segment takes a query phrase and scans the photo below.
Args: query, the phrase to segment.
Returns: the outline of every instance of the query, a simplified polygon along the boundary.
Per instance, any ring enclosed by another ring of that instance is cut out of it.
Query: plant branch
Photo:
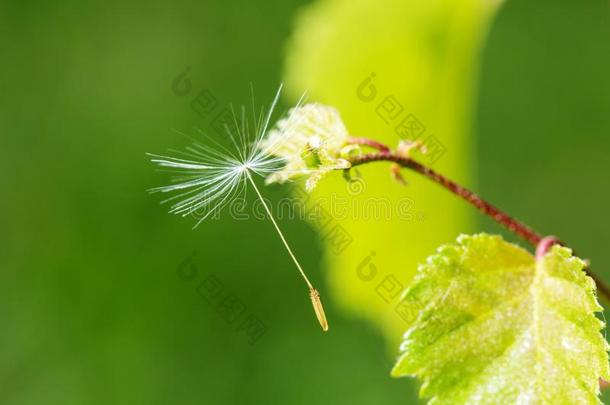
[[[550,243],[551,239],[546,239],[527,225],[514,218],[480,197],[472,191],[443,176],[439,173],[407,156],[392,151],[386,146],[375,141],[366,142],[359,138],[353,138],[358,140],[357,144],[365,145],[373,147],[380,151],[361,155],[349,159],[353,167],[379,161],[393,162],[404,168],[410,169],[422,175],[463,199],[504,227],[529,243],[536,249],[543,240]],[[587,266],[584,270],[595,282],[601,295],[610,301],[610,288],[604,284],[600,278],[593,274]],[[552,242],[565,245],[557,239],[553,239]]]
[[[391,149],[387,146],[377,141],[362,137],[351,137],[348,139],[348,143],[358,145],[367,146],[371,148],[375,149],[381,152],[391,152]]]
[[[447,178],[428,167],[406,156],[399,155],[390,151],[365,154],[350,159],[352,166],[356,166],[377,161],[387,161],[397,163],[402,167],[411,169],[417,172],[445,188],[468,202],[480,211],[490,217],[534,246],[537,246],[543,237],[526,225],[515,219],[481,198],[477,194]]]

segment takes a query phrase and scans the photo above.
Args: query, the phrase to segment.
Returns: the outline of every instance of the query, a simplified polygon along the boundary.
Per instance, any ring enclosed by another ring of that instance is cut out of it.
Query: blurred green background
[[[167,183],[167,177],[155,172],[143,153],[164,151],[187,143],[175,130],[195,134],[193,126],[213,133],[210,117],[202,118],[189,105],[200,90],[209,89],[223,105],[250,103],[249,84],[253,84],[258,102],[268,102],[281,82],[287,41],[292,32],[295,14],[308,2],[300,1],[240,1],[84,2],[1,1],[0,6],[0,169],[0,208],[0,404],[384,404],[417,402],[417,383],[388,377],[392,361],[379,328],[340,310],[330,295],[324,298],[332,331],[323,335],[314,320],[302,283],[267,221],[212,220],[192,231],[193,219],[169,216],[157,195],[147,195],[145,189]],[[472,172],[472,185],[487,198],[546,233],[558,234],[592,262],[592,269],[610,281],[609,225],[610,179],[610,6],[607,0],[514,0],[502,5],[482,52],[471,150],[463,159],[463,168]],[[266,333],[252,345],[236,321],[230,324],[198,293],[198,285],[212,274],[266,326]],[[281,221],[305,267],[324,291],[323,245],[314,229],[305,221]],[[188,67],[192,90],[182,97],[172,92],[172,81]],[[478,230],[500,231],[495,225],[473,213]],[[180,277],[180,271],[194,252],[191,281]],[[265,189],[271,199],[289,194],[288,186]],[[456,235],[450,230],[438,234],[439,241],[452,241]]]

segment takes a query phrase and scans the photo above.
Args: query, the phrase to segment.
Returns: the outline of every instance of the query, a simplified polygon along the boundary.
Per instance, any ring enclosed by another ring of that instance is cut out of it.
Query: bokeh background
[[[453,47],[480,15],[474,12],[448,30],[444,16],[489,2],[436,0],[425,6],[408,1],[315,1],[222,1],[130,2],[122,1],[52,2],[0,2],[0,191],[0,321],[0,404],[372,404],[417,403],[417,382],[389,378],[398,327],[375,321],[384,308],[335,275],[343,264],[328,259],[328,248],[315,226],[305,221],[282,221],[282,227],[324,296],[332,331],[323,335],[314,320],[303,285],[267,221],[236,221],[224,216],[192,230],[194,219],[169,216],[157,195],[148,195],[145,189],[167,183],[167,176],[155,172],[144,154],[186,145],[183,132],[196,137],[196,127],[216,136],[211,116],[201,117],[190,102],[207,88],[221,105],[249,103],[251,83],[258,103],[269,102],[280,82],[287,80],[290,88],[281,102],[286,109],[303,86],[309,88],[311,100],[330,101],[343,108],[346,125],[360,129],[356,95],[343,93],[341,83],[322,91],[316,88],[344,75],[364,78],[373,68],[382,73],[389,66],[411,65],[410,77],[426,77],[418,91],[429,95],[422,106],[410,100],[409,108],[422,113],[448,145],[447,158],[438,165],[544,233],[557,234],[592,261],[592,269],[610,282],[609,224],[610,186],[610,6],[608,0],[511,0],[502,5],[471,47]],[[498,227],[468,209],[450,208],[438,203],[423,207],[431,227],[424,235],[402,232],[391,237],[407,247],[425,237],[417,250],[405,249],[403,266],[398,253],[388,270],[407,279],[435,245],[455,240],[457,230],[501,232]],[[238,321],[229,323],[197,287],[211,276],[245,305],[245,312],[265,324],[265,333],[252,344]],[[455,74],[441,76],[409,50],[423,51],[408,41],[420,34],[429,39],[429,48],[458,51]],[[390,35],[392,43],[344,40],[363,17],[373,16],[363,35]],[[409,87],[395,68],[383,84],[398,94]],[[438,103],[458,115],[457,124],[446,124],[431,112]],[[422,204],[435,186],[415,182],[411,197]],[[264,190],[273,201],[288,195],[292,187],[272,187]],[[177,93],[172,82],[185,71],[191,87]],[[343,45],[325,49],[336,27],[342,30]],[[342,67],[357,53],[371,65]],[[396,15],[403,15],[412,32],[403,36]],[[376,308],[360,317],[357,308]],[[454,93],[456,82],[469,90]],[[392,139],[391,128],[378,136]],[[376,168],[368,180],[381,176]],[[440,82],[435,92],[427,84]],[[341,290],[355,292],[346,299]]]

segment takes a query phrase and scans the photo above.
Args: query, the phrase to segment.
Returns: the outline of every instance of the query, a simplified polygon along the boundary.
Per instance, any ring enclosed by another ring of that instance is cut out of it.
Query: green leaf
[[[605,324],[594,315],[602,310],[595,295],[596,285],[583,271],[584,261],[572,256],[569,249],[555,245],[539,262],[527,251],[496,236],[481,234],[473,236],[459,236],[457,245],[444,245],[420,267],[413,283],[405,293],[402,303],[403,313],[409,316],[409,324],[401,349],[402,353],[392,372],[393,377],[416,376],[422,380],[420,395],[431,398],[431,403],[531,403],[568,404],[598,403],[599,378],[609,379],[607,344],[600,331]]]

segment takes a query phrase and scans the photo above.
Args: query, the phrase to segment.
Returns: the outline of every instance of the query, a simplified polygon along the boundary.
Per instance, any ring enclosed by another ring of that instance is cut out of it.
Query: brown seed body
[[[328,331],[328,324],[322,304],[318,291],[312,288],[310,291],[310,297],[315,313],[320,324],[324,332]]]

